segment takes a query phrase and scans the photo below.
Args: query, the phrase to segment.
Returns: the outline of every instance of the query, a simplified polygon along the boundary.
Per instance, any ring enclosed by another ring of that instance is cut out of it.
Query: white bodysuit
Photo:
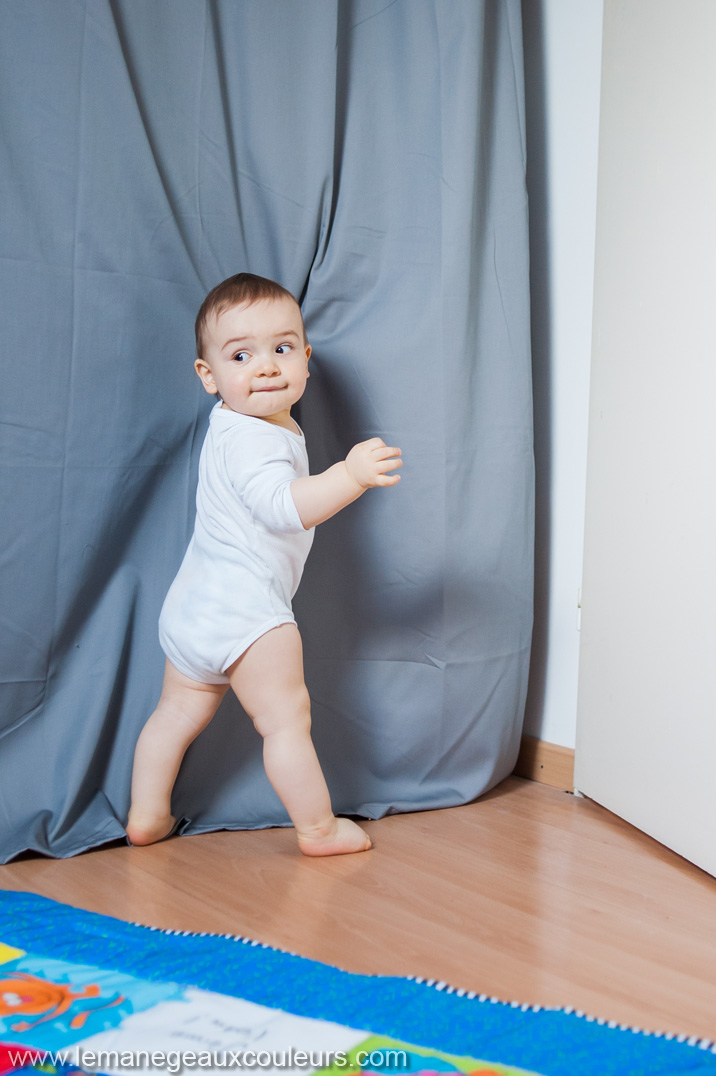
[[[196,680],[207,683],[227,683],[226,669],[259,637],[279,624],[295,622],[291,606],[315,532],[304,529],[290,491],[291,481],[309,474],[304,436],[263,420],[224,409],[219,401],[211,411],[209,428],[200,454],[195,530],[180,568],[165,600],[159,620],[159,639],[164,652],[177,669]]]

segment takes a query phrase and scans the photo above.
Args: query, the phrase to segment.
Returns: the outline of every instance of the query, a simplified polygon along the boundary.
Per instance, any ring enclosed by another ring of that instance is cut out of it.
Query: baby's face
[[[290,417],[290,408],[303,394],[308,374],[307,366],[311,348],[305,342],[300,310],[295,302],[287,298],[278,300],[266,300],[232,307],[210,320],[206,326],[204,356],[196,361],[195,368],[207,392],[221,395],[224,407],[239,413],[266,420],[293,430],[295,426]]]

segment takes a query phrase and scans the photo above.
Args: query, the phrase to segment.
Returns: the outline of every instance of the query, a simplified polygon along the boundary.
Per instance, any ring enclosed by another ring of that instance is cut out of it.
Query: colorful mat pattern
[[[30,894],[0,891],[0,1076],[13,1072],[57,1074],[76,1071],[106,1074],[243,1070],[274,1076],[290,1072],[303,1076],[318,1072],[328,1076],[441,1076],[452,1073],[474,1076],[658,1076],[716,1076],[716,1046],[711,1042],[614,1027],[576,1013],[509,1004],[417,980],[355,975],[234,936],[167,933],[88,913]]]

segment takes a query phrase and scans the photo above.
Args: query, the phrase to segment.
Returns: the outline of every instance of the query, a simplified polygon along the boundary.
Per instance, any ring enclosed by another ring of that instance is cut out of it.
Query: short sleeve
[[[291,483],[299,477],[290,445],[282,435],[269,427],[265,430],[237,431],[234,436],[226,438],[224,449],[224,459],[229,480],[238,497],[255,519],[273,531],[288,533],[300,533],[305,531],[290,490]]]

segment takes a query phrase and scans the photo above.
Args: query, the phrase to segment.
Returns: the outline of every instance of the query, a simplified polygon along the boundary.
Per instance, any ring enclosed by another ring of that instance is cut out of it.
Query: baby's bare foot
[[[371,848],[372,843],[367,833],[351,820],[346,818],[335,818],[330,825],[311,833],[297,833],[299,848],[302,853],[307,856],[326,856],[353,853],[365,851]]]
[[[174,817],[169,814],[159,815],[144,814],[134,810],[130,812],[126,830],[129,841],[134,845],[146,845],[158,842],[170,834],[176,823]]]

